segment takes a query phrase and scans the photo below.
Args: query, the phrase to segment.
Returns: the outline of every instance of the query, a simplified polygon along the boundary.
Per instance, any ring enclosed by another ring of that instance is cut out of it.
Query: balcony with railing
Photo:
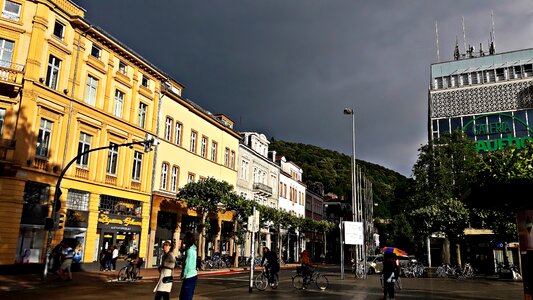
[[[15,149],[15,140],[4,139],[0,139],[0,160],[5,161],[12,160],[13,158],[14,153]]]
[[[268,185],[261,183],[253,183],[253,192],[266,197],[272,196],[272,187],[269,187]]]
[[[0,83],[10,84],[19,87],[22,85],[22,80],[24,68],[24,65],[18,64],[12,62],[0,60]]]

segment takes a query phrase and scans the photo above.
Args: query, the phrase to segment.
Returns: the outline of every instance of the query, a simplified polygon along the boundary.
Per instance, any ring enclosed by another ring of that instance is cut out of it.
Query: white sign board
[[[253,215],[248,217],[247,228],[249,232],[258,232],[260,223],[260,218],[259,211],[254,211],[254,213]]]
[[[363,223],[361,222],[351,222],[345,221],[347,222],[343,222],[345,240],[345,244],[354,245],[364,245]]]

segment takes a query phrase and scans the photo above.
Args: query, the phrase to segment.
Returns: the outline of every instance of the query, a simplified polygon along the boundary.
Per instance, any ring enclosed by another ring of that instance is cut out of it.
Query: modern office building
[[[455,130],[461,130],[474,142],[479,153],[494,151],[513,145],[520,149],[525,146],[527,140],[533,141],[533,49],[526,49],[496,54],[493,49],[488,53],[470,51],[465,55],[460,55],[456,46],[455,60],[431,64],[428,104],[428,136],[429,140],[435,139],[446,133],[450,133]],[[472,251],[466,254],[473,260],[480,255],[491,258],[495,261],[503,261],[503,249],[496,244],[491,244],[492,234],[490,230],[467,229],[464,234],[471,243],[468,248]],[[438,247],[432,248],[432,259],[437,264],[440,257]],[[518,264],[518,252],[515,247],[509,259],[511,263]]]
[[[429,92],[429,118],[428,135],[430,140],[457,129],[463,130],[469,138],[476,141],[478,151],[493,151],[514,144],[519,148],[524,146],[526,140],[533,140],[533,75],[533,48],[508,52],[488,55],[482,54],[475,56],[471,54],[465,58],[431,65],[431,82]]]

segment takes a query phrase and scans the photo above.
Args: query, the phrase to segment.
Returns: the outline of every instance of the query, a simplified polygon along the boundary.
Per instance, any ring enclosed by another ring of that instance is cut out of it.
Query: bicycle
[[[352,259],[352,273],[358,278],[363,278],[365,274],[365,269],[364,264],[361,260],[359,263],[355,263],[354,259]]]
[[[293,287],[300,290],[305,289],[310,283],[314,282],[317,287],[321,290],[326,290],[329,285],[329,281],[325,275],[321,274],[317,271],[317,265],[314,269],[311,275],[309,275],[304,278],[301,267],[298,267],[296,271],[297,273],[292,278],[292,283]]]
[[[136,267],[134,269],[132,264],[131,259],[128,259],[128,263],[123,267],[119,270],[117,277],[118,282],[119,281],[125,281],[129,279],[131,281],[135,281],[141,278],[140,275],[140,269],[142,264],[142,260],[140,257]]]
[[[263,291],[266,289],[270,281],[270,285],[272,289],[276,289],[278,287],[279,283],[279,278],[278,274],[275,274],[269,281],[269,275],[270,271],[268,271],[265,267],[262,272],[255,278],[255,285],[258,290]]]

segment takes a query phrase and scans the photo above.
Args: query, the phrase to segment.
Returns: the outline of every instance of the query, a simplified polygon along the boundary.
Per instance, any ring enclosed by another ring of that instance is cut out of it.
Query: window
[[[118,154],[118,146],[114,143],[110,142],[110,147],[108,152],[108,156],[106,172],[109,175],[117,175]]]
[[[176,121],[175,130],[175,142],[177,145],[181,145],[182,135],[182,124],[177,122]]]
[[[248,176],[247,177],[248,165],[248,161],[244,160],[242,160],[240,174],[240,178],[246,180],[247,180]]]
[[[100,59],[101,55],[101,49],[97,46],[93,44],[91,50],[91,56],[96,57],[94,58]]]
[[[135,150],[133,162],[132,179],[134,181],[140,181],[141,179],[142,162],[143,154],[140,152]]]
[[[0,139],[2,135],[4,122],[5,118],[5,114],[6,110],[4,109],[0,109]]]
[[[195,174],[191,173],[190,174],[189,172],[188,177],[187,183],[193,183],[195,179]]]
[[[231,151],[230,162],[230,167],[233,169],[235,169],[235,151]]]
[[[141,85],[147,88],[149,87],[149,81],[148,77],[143,74],[141,80]]]
[[[217,161],[217,149],[218,145],[216,141],[215,143],[213,140],[212,144],[211,155],[211,160],[215,162]]]
[[[62,40],[64,37],[65,25],[58,21],[56,21],[54,26],[53,35]]]
[[[124,101],[124,93],[118,90],[116,90],[115,95],[115,101],[114,112],[115,116],[119,117],[120,118],[122,117]]]
[[[122,74],[126,75],[127,73],[127,66],[123,61],[119,61],[119,64],[118,71]]]
[[[201,156],[205,158],[207,157],[207,144],[208,142],[206,137],[204,136],[202,137],[201,146]]]
[[[225,148],[224,161],[224,166],[230,167],[229,166],[229,158],[230,152],[229,148]]]
[[[0,39],[0,66],[2,67],[11,68],[12,58],[14,46],[14,42],[8,40],[2,39]]]
[[[4,4],[4,5],[2,13],[2,17],[16,21],[20,21],[20,16],[21,4],[12,1],[6,0]]]
[[[69,189],[68,192],[66,206],[67,204],[67,209],[79,211],[88,211],[88,208],[90,193],[88,192],[72,189]]]
[[[141,102],[139,105],[138,122],[138,126],[142,128],[146,127],[145,126],[147,110],[147,105]]]
[[[168,172],[169,166],[167,163],[163,163],[162,165],[161,176],[161,184],[160,186],[162,190],[166,190],[168,185]]]
[[[90,150],[91,146],[91,144],[92,136],[87,134],[81,131],[78,146],[78,155],[79,155],[84,152]],[[89,155],[87,154],[78,158],[76,162],[77,162],[77,166],[83,168],[88,168],[88,161]]]
[[[173,121],[172,118],[168,117],[167,116],[165,123],[165,134],[164,136],[165,140],[170,141],[171,133],[172,135],[171,129],[172,131],[172,125]]]
[[[191,136],[190,147],[190,151],[194,153],[196,153],[197,133],[198,132],[192,131],[191,132]]]
[[[45,119],[41,119],[40,124],[39,133],[37,139],[37,144],[36,155],[42,157],[48,157],[49,151],[50,141],[52,130],[52,128],[53,122],[50,121]]]
[[[171,181],[171,190],[172,192],[176,192],[177,191],[178,179],[179,169],[177,166],[173,166],[172,168]]]
[[[87,79],[85,102],[90,105],[95,106],[98,84],[98,79],[94,78],[93,76],[89,75]]]
[[[101,194],[100,199],[98,210],[104,212],[104,213],[121,215],[138,216],[142,215],[142,202],[134,200],[122,198]]]
[[[50,54],[49,59],[46,81],[45,84],[49,87],[53,89],[57,89],[61,60]]]

